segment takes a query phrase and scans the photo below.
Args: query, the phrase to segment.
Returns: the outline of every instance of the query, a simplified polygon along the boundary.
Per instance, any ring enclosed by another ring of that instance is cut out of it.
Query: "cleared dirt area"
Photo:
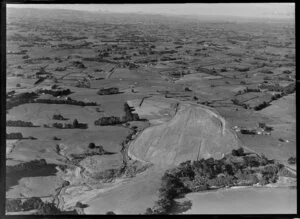
[[[189,105],[180,105],[176,115],[168,122],[154,126],[145,130],[141,134],[129,147],[129,156],[137,157],[143,160],[152,162],[158,165],[166,166],[171,165],[176,165],[187,160],[196,160],[209,157],[220,158],[226,154],[239,147],[239,142],[235,135],[228,127],[224,119],[210,110],[205,108]]]

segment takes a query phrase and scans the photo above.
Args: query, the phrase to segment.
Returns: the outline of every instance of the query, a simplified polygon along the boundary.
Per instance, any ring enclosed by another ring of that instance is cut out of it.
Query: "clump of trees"
[[[107,117],[103,117],[99,119],[94,122],[95,125],[104,126],[112,125],[116,125],[124,123],[131,121],[139,121],[140,119],[137,113],[133,113],[134,110],[132,106],[131,108],[126,102],[124,105],[124,110],[125,114],[122,118],[122,119],[119,117],[111,116]]]
[[[258,111],[269,106],[271,101],[273,100],[273,98],[269,98],[271,99],[267,101],[258,102],[255,106],[251,105],[248,104],[240,101],[236,98],[235,98],[231,100],[233,104],[240,106],[241,106],[246,109],[253,109],[257,111]],[[241,94],[241,93],[242,92],[238,93]]]
[[[109,95],[121,93],[119,92],[119,88],[115,87],[110,87],[112,88],[103,88],[99,90],[98,90],[97,94],[100,95]]]
[[[122,123],[120,117],[111,116],[109,117],[103,117],[95,121],[94,124],[97,126],[102,126],[115,125],[120,124]]]
[[[77,202],[75,206],[75,207],[80,208],[85,208],[89,206],[86,204],[80,203],[82,202]]]
[[[175,199],[183,196],[187,193],[225,187],[247,185],[251,185],[259,183],[263,185],[269,183],[274,183],[278,178],[278,173],[283,170],[284,166],[272,160],[267,159],[264,155],[249,154],[245,154],[243,149],[241,148],[232,151],[232,153],[225,156],[219,160],[213,158],[197,160],[198,161],[187,161],[172,169],[167,170],[162,178],[161,186],[159,190],[159,198],[154,207],[147,209],[146,214],[169,214],[176,203]]]
[[[12,166],[7,166],[6,169],[6,173],[9,174],[14,174],[20,172],[36,170],[41,169],[45,167],[53,167],[55,170],[55,166],[58,166],[54,164],[48,164],[45,159],[41,159],[39,160],[33,160],[28,162],[22,163]]]
[[[74,118],[73,123],[69,124],[58,123],[54,123],[53,122],[52,127],[62,129],[87,129],[88,127],[89,126],[85,123],[79,123],[76,118],[75,120]]]
[[[35,140],[38,139],[32,136],[27,137],[23,137],[22,133],[18,132],[16,133],[6,133],[6,139],[28,139]]]
[[[37,127],[35,126],[34,126],[32,122],[28,122],[20,120],[12,121],[13,120],[8,120],[6,123],[7,126],[16,127]]]
[[[91,143],[88,145],[88,149],[83,153],[79,154],[70,154],[70,156],[72,159],[72,163],[75,164],[79,163],[80,161],[89,156],[100,155],[110,154],[112,153],[105,151],[102,145],[97,146],[93,143]]]
[[[83,69],[87,67],[81,62],[79,61],[75,61],[71,63],[75,66],[75,67]]]
[[[35,102],[38,103],[55,104],[67,104],[71,105],[86,106],[97,106],[97,103],[95,102],[86,102],[82,101],[74,100],[70,98],[66,99],[36,99]]]
[[[296,83],[292,83],[290,84],[285,87],[284,86],[282,93],[283,91],[283,95],[287,95],[295,92],[296,90]]]
[[[38,96],[39,95],[34,92],[24,92],[26,93],[21,93],[16,95],[8,96],[6,103],[6,109],[10,109],[16,106],[17,106],[28,103],[34,102],[34,101]]]
[[[61,114],[54,114],[52,118],[54,120],[68,120],[68,119],[63,117]]]
[[[292,165],[296,164],[296,157],[291,157],[287,160],[288,164]]]
[[[93,143],[89,143],[88,147],[89,149],[93,149],[97,147],[96,146],[95,143],[91,142]]]
[[[22,203],[20,199],[6,199],[6,205],[5,205],[7,213],[8,212],[15,212],[22,211]]]
[[[28,211],[30,210],[37,209],[41,208],[44,203],[43,202],[41,199],[42,198],[36,197],[32,197],[28,199],[23,202],[22,207],[24,211]]]
[[[268,126],[264,123],[259,123],[259,128],[261,128],[265,131],[269,132],[273,130],[273,127],[269,126]]]
[[[107,213],[106,211],[106,215],[117,215],[112,211],[108,211]]]
[[[234,148],[232,151],[232,156],[244,156],[245,155],[244,150],[243,148],[240,148],[236,150]]]
[[[296,83],[291,83],[288,85],[284,87],[279,85],[280,84],[266,84],[264,83],[260,85],[260,88],[263,89],[267,89],[269,91],[281,92],[281,96],[284,96],[295,92],[296,88]]]
[[[245,94],[246,93],[251,92],[260,92],[260,89],[258,88],[250,88],[246,87],[246,89],[244,89]]]
[[[265,101],[264,101],[258,105],[254,107],[254,110],[258,111],[267,107],[271,104]]]
[[[58,67],[53,71],[64,71],[68,68],[65,67]]]
[[[246,129],[241,129],[240,132],[241,134],[245,134],[256,135],[257,133],[257,131],[253,129],[252,130]]]
[[[49,90],[46,89],[42,90],[42,89],[38,91],[41,93],[43,93],[52,95],[56,97],[59,96],[64,96],[68,95],[72,93],[70,89],[53,90],[51,90],[53,89]]]
[[[23,139],[23,137],[22,133],[18,132],[16,133],[7,133],[6,135],[6,139]]]
[[[84,88],[90,88],[91,86],[90,80],[89,82],[85,77],[82,81],[80,80],[77,81],[75,86],[77,87]]]
[[[63,213],[52,203],[44,203],[41,207],[37,209],[36,215],[58,215]]]
[[[241,72],[245,72],[250,70],[250,67],[235,67],[234,69]]]
[[[140,120],[140,119],[137,113],[133,113],[134,110],[132,106],[131,108],[127,103],[124,103],[124,107],[125,117],[124,115],[122,119],[124,123],[125,122],[132,121],[136,121]]]
[[[267,69],[263,69],[259,72],[266,74],[273,74],[273,72],[271,70]]]
[[[278,84],[266,84],[264,83],[260,85],[259,88],[262,89],[267,89],[269,91],[281,92],[283,91],[283,87]]]
[[[250,108],[249,107],[249,105],[245,103],[240,102],[237,98],[235,98],[231,100],[233,104],[240,106],[241,106],[246,109]]]

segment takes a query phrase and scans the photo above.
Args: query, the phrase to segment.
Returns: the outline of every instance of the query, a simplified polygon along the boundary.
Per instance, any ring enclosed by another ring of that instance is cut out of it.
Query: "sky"
[[[213,3],[209,4],[197,3],[193,4],[7,4],[7,8],[13,7],[22,8],[36,8],[59,9],[66,9],[90,11],[98,11],[98,10],[110,12],[133,13],[169,14],[176,15],[208,15],[248,17],[263,18],[294,18],[295,10],[295,3]]]

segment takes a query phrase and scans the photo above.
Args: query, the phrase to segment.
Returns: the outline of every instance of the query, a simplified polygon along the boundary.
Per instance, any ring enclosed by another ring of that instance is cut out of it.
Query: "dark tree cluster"
[[[70,89],[64,89],[62,90],[40,90],[39,93],[43,93],[52,95],[56,97],[59,96],[64,96],[68,95],[72,93]]]
[[[97,106],[97,103],[95,102],[87,102],[75,100],[68,98],[67,100],[61,99],[36,99],[35,102],[38,103],[55,104],[67,104],[71,105],[86,106]]]
[[[237,98],[235,98],[231,100],[235,105],[241,106],[246,109],[253,109],[257,111],[262,109],[270,105],[270,104],[273,99],[271,97],[270,100],[264,101],[263,101],[259,98],[255,99],[258,101],[254,105],[247,103],[239,101]],[[236,95],[239,95],[243,93],[243,91],[239,91]]]
[[[5,205],[7,213],[8,212],[15,212],[22,211],[22,203],[20,199],[6,199],[6,205]]]
[[[98,90],[97,94],[100,95],[109,95],[121,93],[119,92],[119,88],[113,87],[109,88],[103,88],[99,90]]]
[[[258,111],[263,109],[271,105],[269,104],[271,103],[269,103],[265,101],[264,101],[258,105],[254,107],[254,110]]]
[[[81,62],[79,61],[75,61],[71,63],[75,66],[75,67],[83,69],[87,67]]]
[[[269,183],[274,183],[278,178],[278,173],[283,170],[284,166],[272,160],[267,159],[264,155],[249,154],[245,154],[243,149],[232,150],[232,154],[229,154],[219,160],[211,158],[194,161],[187,161],[172,169],[166,171],[162,178],[162,182],[159,191],[159,199],[152,209],[147,209],[146,214],[169,214],[175,203],[175,199],[184,196],[186,193],[207,190],[215,188],[229,187],[237,185],[251,185],[259,183],[263,185]]]
[[[7,166],[6,168],[6,172],[8,175],[11,174],[15,174],[19,172],[22,172],[36,170],[41,169],[45,167],[53,167],[55,170],[55,167],[58,165],[52,164],[48,164],[45,159],[41,159],[39,160],[33,160],[28,162],[22,163],[12,166]]]
[[[52,203],[44,203],[41,207],[37,209],[36,215],[58,215],[63,213]]]
[[[260,85],[260,88],[263,89],[267,89],[269,91],[281,92],[278,97],[277,100],[280,97],[285,96],[289,94],[294,93],[296,90],[296,83],[291,83],[288,85],[284,87],[279,85],[280,84],[266,84],[264,83]]]
[[[63,117],[61,114],[54,114],[52,118],[54,120],[68,120],[68,119]]]
[[[140,120],[140,119],[137,113],[131,113],[134,111],[133,107],[131,107],[126,103],[125,102],[124,107],[125,117],[124,115],[122,119],[124,123],[125,122],[132,121],[136,121]]]
[[[104,150],[103,146],[96,146],[96,147],[81,154],[70,154],[70,156],[71,156],[73,160],[81,160],[89,156],[100,155],[107,154],[108,152]]]
[[[296,83],[292,83],[283,88],[283,95],[287,95],[295,92],[296,90]]]
[[[28,211],[30,210],[37,209],[41,208],[44,203],[43,202],[41,199],[42,198],[37,197],[34,197],[30,198],[23,202],[22,207],[24,211]]]
[[[18,132],[16,133],[7,133],[6,135],[6,139],[23,139],[23,137],[22,133]]]
[[[22,93],[12,96],[8,98],[7,99],[6,105],[6,109],[10,109],[16,106],[17,106],[28,103],[34,102],[34,101],[38,96],[39,95],[34,92],[28,93],[30,92],[25,92],[27,93]]]
[[[94,124],[100,126],[116,125],[124,123],[131,121],[139,121],[140,119],[137,113],[131,113],[135,110],[131,107],[126,103],[125,102],[124,107],[125,115],[124,115],[121,120],[120,117],[111,116],[107,117],[103,117],[95,121]]]
[[[267,69],[263,69],[259,72],[266,74],[273,74],[273,72],[271,70]]]
[[[58,67],[53,71],[64,71],[68,68],[65,67]]]
[[[241,134],[245,134],[256,135],[257,134],[256,130],[255,130],[241,129],[240,132]]]
[[[250,88],[246,87],[246,89],[244,89],[244,93],[255,92],[260,92],[260,89],[258,88]]]
[[[37,127],[35,126],[34,126],[32,122],[28,122],[20,120],[12,121],[13,120],[8,120],[6,123],[7,126],[16,127]]]
[[[97,126],[102,126],[117,125],[122,123],[120,117],[111,116],[109,117],[103,117],[95,121],[94,124]]]
[[[233,104],[240,106],[241,106],[246,109],[250,108],[249,107],[249,105],[245,103],[240,102],[238,99],[235,98],[231,100]],[[241,94],[241,93],[242,92],[238,93]]]
[[[269,84],[263,83],[260,85],[259,86],[260,89],[265,89],[269,91],[281,92],[283,91],[283,87],[278,84]]]
[[[87,129],[88,127],[89,126],[85,123],[80,123],[76,120],[78,119],[74,119],[73,123],[69,124],[58,123],[54,123],[53,122],[52,127],[62,129]]]
[[[264,123],[259,123],[259,127],[263,129],[263,130],[268,132],[273,131],[273,127],[269,126],[268,126]]]
[[[107,213],[106,211],[106,215],[117,215],[112,211],[108,211]]]
[[[292,165],[296,164],[296,157],[291,157],[287,160],[288,164]]]
[[[250,70],[250,67],[235,67],[234,69],[241,72],[245,72]]]
[[[70,156],[72,159],[72,164],[77,164],[82,160],[89,156],[99,155],[112,154],[112,153],[105,150],[102,145],[97,146],[93,143],[91,143],[88,145],[88,149],[84,152],[80,154],[70,154]],[[59,151],[59,146],[57,146],[57,147]]]
[[[245,155],[244,150],[243,148],[240,148],[236,150],[234,148],[232,151],[232,155],[235,156],[244,156]]]

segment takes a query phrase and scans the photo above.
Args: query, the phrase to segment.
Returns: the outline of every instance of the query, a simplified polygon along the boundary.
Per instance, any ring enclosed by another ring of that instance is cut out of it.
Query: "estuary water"
[[[233,188],[231,189],[223,189],[215,191],[202,192],[196,193],[191,193],[185,196],[188,199],[192,201],[192,208],[182,214],[280,214],[296,214],[297,208],[297,190],[288,188]]]

